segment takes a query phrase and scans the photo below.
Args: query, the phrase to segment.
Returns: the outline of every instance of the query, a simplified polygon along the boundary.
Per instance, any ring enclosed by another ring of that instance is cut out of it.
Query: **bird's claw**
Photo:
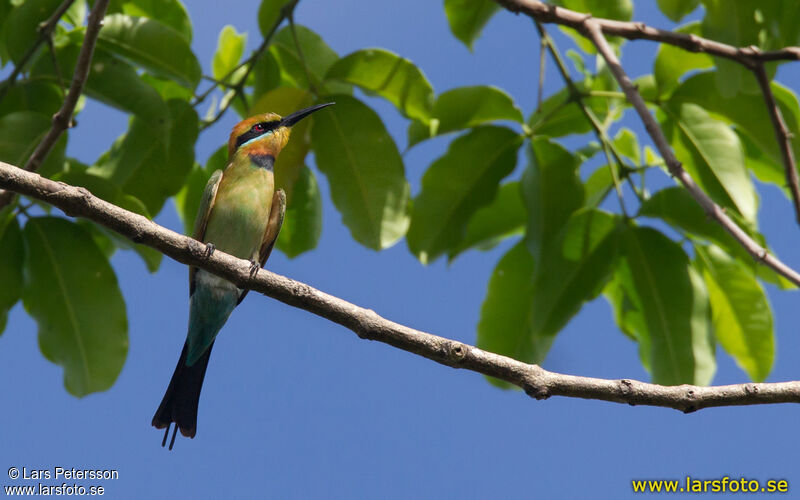
[[[260,267],[259,263],[254,260],[250,260],[250,267],[249,269],[251,278],[256,275]]]
[[[215,249],[215,245],[213,243],[208,242],[206,245],[205,256],[206,258],[210,258],[214,253]]]

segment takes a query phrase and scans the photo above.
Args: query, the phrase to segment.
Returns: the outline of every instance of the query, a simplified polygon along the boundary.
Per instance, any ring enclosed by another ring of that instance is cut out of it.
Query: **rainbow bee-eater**
[[[292,126],[310,114],[334,103],[326,103],[303,109],[283,118],[273,113],[260,114],[244,120],[233,128],[228,144],[229,162],[226,169],[213,172],[204,190],[194,227],[193,238],[206,243],[206,253],[209,257],[216,249],[251,261],[251,275],[264,265],[277,239],[284,217],[286,197],[282,189],[275,190],[273,168],[277,157],[289,139]],[[189,267],[190,311],[187,338],[168,388],[152,420],[152,425],[159,429],[166,428],[162,445],[166,445],[170,424],[175,424],[169,448],[172,449],[177,431],[190,438],[195,437],[199,398],[204,377],[215,338],[233,310],[248,293],[224,279],[200,269]]]

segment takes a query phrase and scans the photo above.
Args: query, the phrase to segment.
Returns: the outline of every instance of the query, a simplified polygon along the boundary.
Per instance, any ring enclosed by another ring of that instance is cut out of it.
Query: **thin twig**
[[[253,53],[249,58],[236,67],[222,78],[225,80],[240,68],[247,67],[244,75],[232,86],[237,95],[243,95],[246,81],[253,69],[258,58],[268,47],[275,33],[282,22],[286,19],[291,16],[299,0],[295,0],[283,6],[281,10],[281,14],[263,40],[261,44]],[[236,97],[235,94],[225,105],[221,107],[215,116],[210,120],[202,123],[200,130],[204,130],[215,123],[222,117]],[[202,102],[215,87],[214,86],[196,99],[195,106]]]
[[[765,100],[766,106],[771,118],[777,141],[780,148],[786,176],[786,182],[791,194],[795,210],[796,219],[800,224],[800,188],[798,180],[798,173],[792,146],[793,134],[789,131],[777,102],[772,91],[769,79],[765,70],[763,63],[759,62],[753,69]]]
[[[318,95],[316,88],[313,82],[312,76],[298,38],[294,21],[294,16],[291,10],[288,15],[289,26],[295,45],[295,47],[306,77],[310,92],[316,96]]]
[[[591,109],[585,102],[583,95],[569,74],[567,67],[552,39],[539,22],[534,20],[538,32],[543,45],[547,48],[556,64],[556,66],[570,93],[571,97],[577,104],[592,127],[597,138],[600,142],[607,160],[608,166],[623,215],[628,216],[621,187],[617,168],[615,168],[615,162],[620,172],[624,170],[626,166],[619,153],[607,134],[606,128],[600,121]],[[639,196],[638,190],[634,189],[634,193]]]
[[[51,61],[53,65],[57,80],[59,89],[62,99],[66,98],[66,94],[67,92],[60,66],[57,59],[56,54],[55,48],[53,42],[52,37],[48,37],[47,41],[48,49],[51,57]]]
[[[797,285],[800,285],[800,274],[782,262],[754,240],[731,219],[692,179],[675,156],[663,132],[648,109],[638,90],[627,75],[613,50],[608,43],[602,31],[603,24],[588,16],[584,16],[581,32],[592,41],[608,65],[615,78],[638,114],[651,138],[662,156],[671,175],[679,180],[710,217],[714,219],[726,230],[757,260],[767,265]]]
[[[658,406],[689,412],[710,407],[781,403],[800,403],[800,381],[773,383],[758,383],[705,387],[685,385],[677,386],[663,386],[625,379],[610,380],[559,374],[466,344],[410,328],[383,318],[376,313],[301,283],[262,269],[252,276],[249,263],[218,250],[208,257],[205,244],[167,229],[140,215],[130,212],[94,196],[87,189],[53,181],[4,163],[0,162],[0,186],[56,206],[69,215],[87,218],[139,243],[149,246],[177,261],[203,269],[230,281],[240,288],[254,290],[294,307],[305,310],[348,328],[364,339],[375,340],[454,368],[462,368],[500,379],[522,388],[531,397],[538,399],[560,396],[599,400],[634,405]]]
[[[541,108],[543,99],[543,89],[545,81],[546,59],[545,52],[546,46],[546,42],[544,38],[540,36],[539,65],[539,78],[538,82],[537,103],[537,108]]]
[[[0,88],[0,101],[2,101],[9,89],[15,84],[16,80],[22,72],[27,64],[37,51],[41,45],[46,41],[51,40],[52,34],[59,20],[69,8],[75,0],[64,0],[58,7],[47,21],[39,25],[38,30],[39,36],[34,43],[15,66],[8,78]]]
[[[75,68],[71,85],[59,111],[52,117],[52,125],[47,134],[38,145],[24,166],[25,170],[35,172],[43,162],[63,132],[71,125],[73,112],[81,94],[89,73],[96,43],[109,2],[109,0],[96,0],[94,6],[89,14],[84,39]],[[9,204],[14,199],[14,194],[10,192],[0,192],[0,209]]]
[[[736,61],[750,68],[757,61],[800,60],[800,47],[793,46],[771,51],[761,51],[753,47],[736,47],[695,35],[659,29],[647,25],[641,22],[630,22],[599,18],[593,18],[593,22],[599,25],[599,29],[604,33],[633,40],[642,39],[660,42],[679,47],[691,52],[701,52]],[[574,11],[536,0],[495,0],[495,2],[512,12],[517,13],[521,12],[543,23],[554,23],[582,31],[587,14]]]

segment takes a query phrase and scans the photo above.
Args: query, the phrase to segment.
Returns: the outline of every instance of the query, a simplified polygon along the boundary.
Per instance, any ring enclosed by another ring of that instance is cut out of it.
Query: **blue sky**
[[[359,339],[349,330],[254,293],[232,314],[214,350],[201,399],[197,438],[180,439],[171,453],[160,448],[161,434],[149,425],[173,369],[184,339],[188,310],[187,271],[181,264],[165,259],[158,273],[150,276],[135,254],[120,251],[112,261],[127,303],[131,339],[128,361],[112,389],[77,400],[63,390],[61,368],[46,361],[38,350],[35,325],[17,305],[0,340],[0,386],[4,411],[0,411],[0,466],[34,469],[60,467],[118,469],[119,480],[77,483],[104,485],[108,498],[176,497],[213,498],[622,498],[632,495],[631,478],[711,478],[788,479],[793,490],[798,458],[797,408],[789,405],[711,409],[687,415],[671,410],[562,398],[534,401],[519,391],[499,391],[475,373],[451,369],[385,345]],[[410,255],[404,241],[379,254],[355,244],[332,206],[327,183],[320,175],[325,206],[320,247],[291,261],[275,252],[267,268],[376,311],[390,320],[472,344],[489,274],[508,244],[487,253],[468,252],[450,266],[440,261],[425,268]],[[438,93],[456,86],[492,83],[508,91],[527,116],[535,106],[539,42],[530,20],[503,11],[493,19],[471,53],[449,34],[441,1],[385,2],[301,0],[295,19],[319,33],[341,55],[363,47],[384,47],[418,63]],[[544,366],[552,371],[597,377],[649,379],[638,360],[637,347],[616,329],[608,305],[601,299],[588,305],[559,335]],[[209,67],[219,31],[226,23],[248,32],[251,49],[261,41],[256,24],[257,1],[247,0],[223,10],[215,1],[188,2],[194,26],[194,49],[205,68]],[[69,154],[90,163],[126,128],[127,117],[90,101],[70,137]],[[778,353],[769,381],[796,380],[800,339],[795,328],[797,295],[769,288],[775,318]],[[797,269],[799,234],[790,206],[775,188],[762,188],[760,224],[778,255]],[[425,142],[405,155],[406,173],[416,194],[423,171],[447,147],[449,138]],[[646,41],[625,44],[623,62],[632,77],[649,72],[656,45]],[[232,113],[201,135],[196,152],[201,161],[224,142],[236,118]],[[369,98],[400,146],[404,148],[406,124],[387,103]],[[720,350],[715,384],[745,382],[747,376]],[[656,11],[653,0],[638,0],[634,18],[661,27],[673,26]],[[179,232],[183,228],[170,203],[156,221]],[[547,94],[562,86],[552,65],[548,63]],[[778,78],[798,92],[796,71],[783,69]],[[626,123],[643,137],[642,129],[629,112]],[[8,480],[0,467],[0,485],[32,483]],[[562,49],[568,41],[550,26]]]

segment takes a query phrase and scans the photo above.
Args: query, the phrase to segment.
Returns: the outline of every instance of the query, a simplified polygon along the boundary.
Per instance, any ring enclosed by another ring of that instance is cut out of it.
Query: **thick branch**
[[[24,166],[25,170],[36,172],[63,132],[70,126],[73,113],[88,76],[96,42],[108,4],[110,0],[97,0],[88,17],[87,26],[83,42],[75,68],[71,85],[66,97],[60,109],[52,118],[52,125],[46,136],[42,140]],[[0,209],[9,204],[13,198],[13,193],[3,191],[0,195]]]
[[[746,47],[740,48],[690,34],[675,32],[652,27],[640,22],[629,22],[599,18],[592,18],[603,33],[631,39],[646,39],[680,47],[690,52],[702,52],[739,62],[751,69],[756,62],[784,60],[800,60],[800,47],[793,46],[771,51],[761,51],[754,47]],[[573,11],[536,0],[494,0],[508,10],[517,13],[521,12],[543,23],[553,23],[567,26],[582,32],[584,23],[588,14]]]
[[[147,245],[182,263],[196,266],[225,278],[240,287],[257,291],[292,306],[311,312],[348,328],[362,338],[379,341],[454,368],[462,368],[498,378],[522,388],[531,397],[542,399],[552,396],[563,396],[639,405],[661,406],[688,412],[709,407],[795,402],[800,404],[800,381],[777,383],[747,384],[711,387],[687,386],[662,386],[630,380],[608,380],[559,374],[462,343],[413,329],[383,318],[371,310],[365,309],[301,283],[265,270],[259,270],[255,276],[250,277],[250,263],[219,251],[207,258],[204,244],[165,228],[140,215],[128,211],[93,196],[88,190],[53,181],[4,163],[0,162],[0,187],[52,204],[69,215],[84,217],[103,225],[139,243]]]
[[[787,185],[791,193],[795,209],[796,219],[800,224],[800,187],[798,181],[798,174],[791,142],[793,136],[789,131],[771,88],[770,82],[764,67],[763,63],[757,63],[753,69],[755,75],[761,89],[773,126],[780,149],[784,166]]]

